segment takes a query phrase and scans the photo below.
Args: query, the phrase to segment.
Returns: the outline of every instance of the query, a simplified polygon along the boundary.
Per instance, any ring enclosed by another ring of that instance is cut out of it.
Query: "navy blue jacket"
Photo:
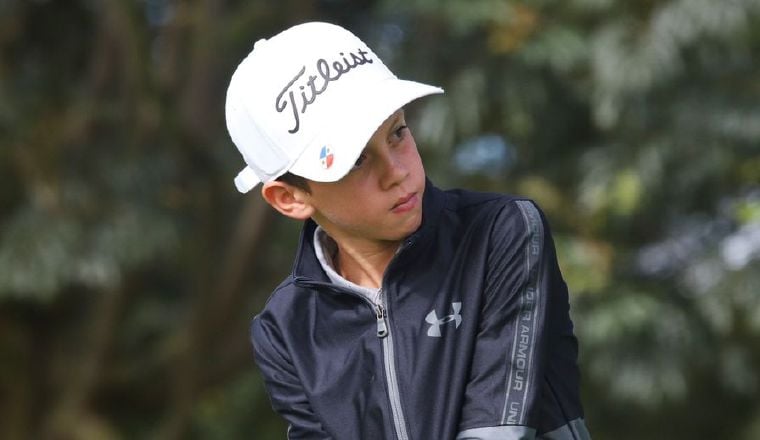
[[[544,217],[533,202],[504,195],[469,192],[461,190],[441,191],[428,182],[423,200],[423,221],[419,230],[407,238],[385,272],[382,287],[382,303],[379,307],[355,292],[331,283],[315,255],[313,240],[316,224],[306,221],[292,274],[274,292],[261,313],[253,319],[251,334],[256,361],[264,377],[273,408],[287,420],[289,439],[369,440],[374,439],[589,439],[580,402],[577,345],[569,312],[567,288],[560,273],[551,236]]]

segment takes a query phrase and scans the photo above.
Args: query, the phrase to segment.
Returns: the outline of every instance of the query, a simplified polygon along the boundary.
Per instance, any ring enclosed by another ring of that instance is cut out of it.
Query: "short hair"
[[[307,179],[301,176],[296,175],[289,172],[287,172],[276,179],[276,180],[288,184],[304,191],[310,194],[310,189],[309,184]]]

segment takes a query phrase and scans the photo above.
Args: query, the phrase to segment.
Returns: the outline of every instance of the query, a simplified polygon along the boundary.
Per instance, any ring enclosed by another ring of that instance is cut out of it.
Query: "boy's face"
[[[338,182],[309,182],[310,192],[307,198],[314,211],[311,217],[334,239],[340,243],[346,240],[356,243],[378,244],[382,242],[399,242],[412,233],[420,226],[422,218],[422,201],[425,188],[425,172],[413,137],[406,125],[403,110],[398,110],[385,121],[373,135],[351,171]]]

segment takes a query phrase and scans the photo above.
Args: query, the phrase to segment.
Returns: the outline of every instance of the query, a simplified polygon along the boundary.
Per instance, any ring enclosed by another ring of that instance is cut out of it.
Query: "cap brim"
[[[367,88],[365,93],[357,96],[346,97],[349,104],[343,107],[340,113],[328,115],[325,119],[325,126],[318,136],[306,147],[301,155],[294,163],[289,172],[317,182],[332,182],[340,180],[352,169],[357,159],[378,127],[397,110],[412,101],[427,95],[443,93],[443,89],[418,82],[390,78]],[[332,155],[328,161],[323,156],[323,148]]]
[[[235,185],[237,189],[240,193],[247,193],[253,188],[261,182],[261,181],[254,171],[250,167],[246,167],[238,173],[234,180]]]

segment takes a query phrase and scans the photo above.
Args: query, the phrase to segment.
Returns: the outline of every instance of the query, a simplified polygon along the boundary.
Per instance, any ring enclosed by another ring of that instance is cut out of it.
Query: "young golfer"
[[[289,422],[288,439],[377,439],[589,439],[580,402],[576,339],[569,315],[568,294],[557,263],[553,243],[545,218],[533,202],[523,198],[458,190],[441,191],[428,181],[402,107],[419,97],[443,92],[440,88],[398,79],[360,39],[341,27],[324,23],[305,23],[258,42],[233,74],[227,95],[226,116],[229,132],[247,165],[234,180],[239,191],[246,192],[261,184],[261,195],[277,212],[304,223],[292,273],[273,292],[263,311],[253,319],[251,334],[255,358],[263,375],[273,408]]]

